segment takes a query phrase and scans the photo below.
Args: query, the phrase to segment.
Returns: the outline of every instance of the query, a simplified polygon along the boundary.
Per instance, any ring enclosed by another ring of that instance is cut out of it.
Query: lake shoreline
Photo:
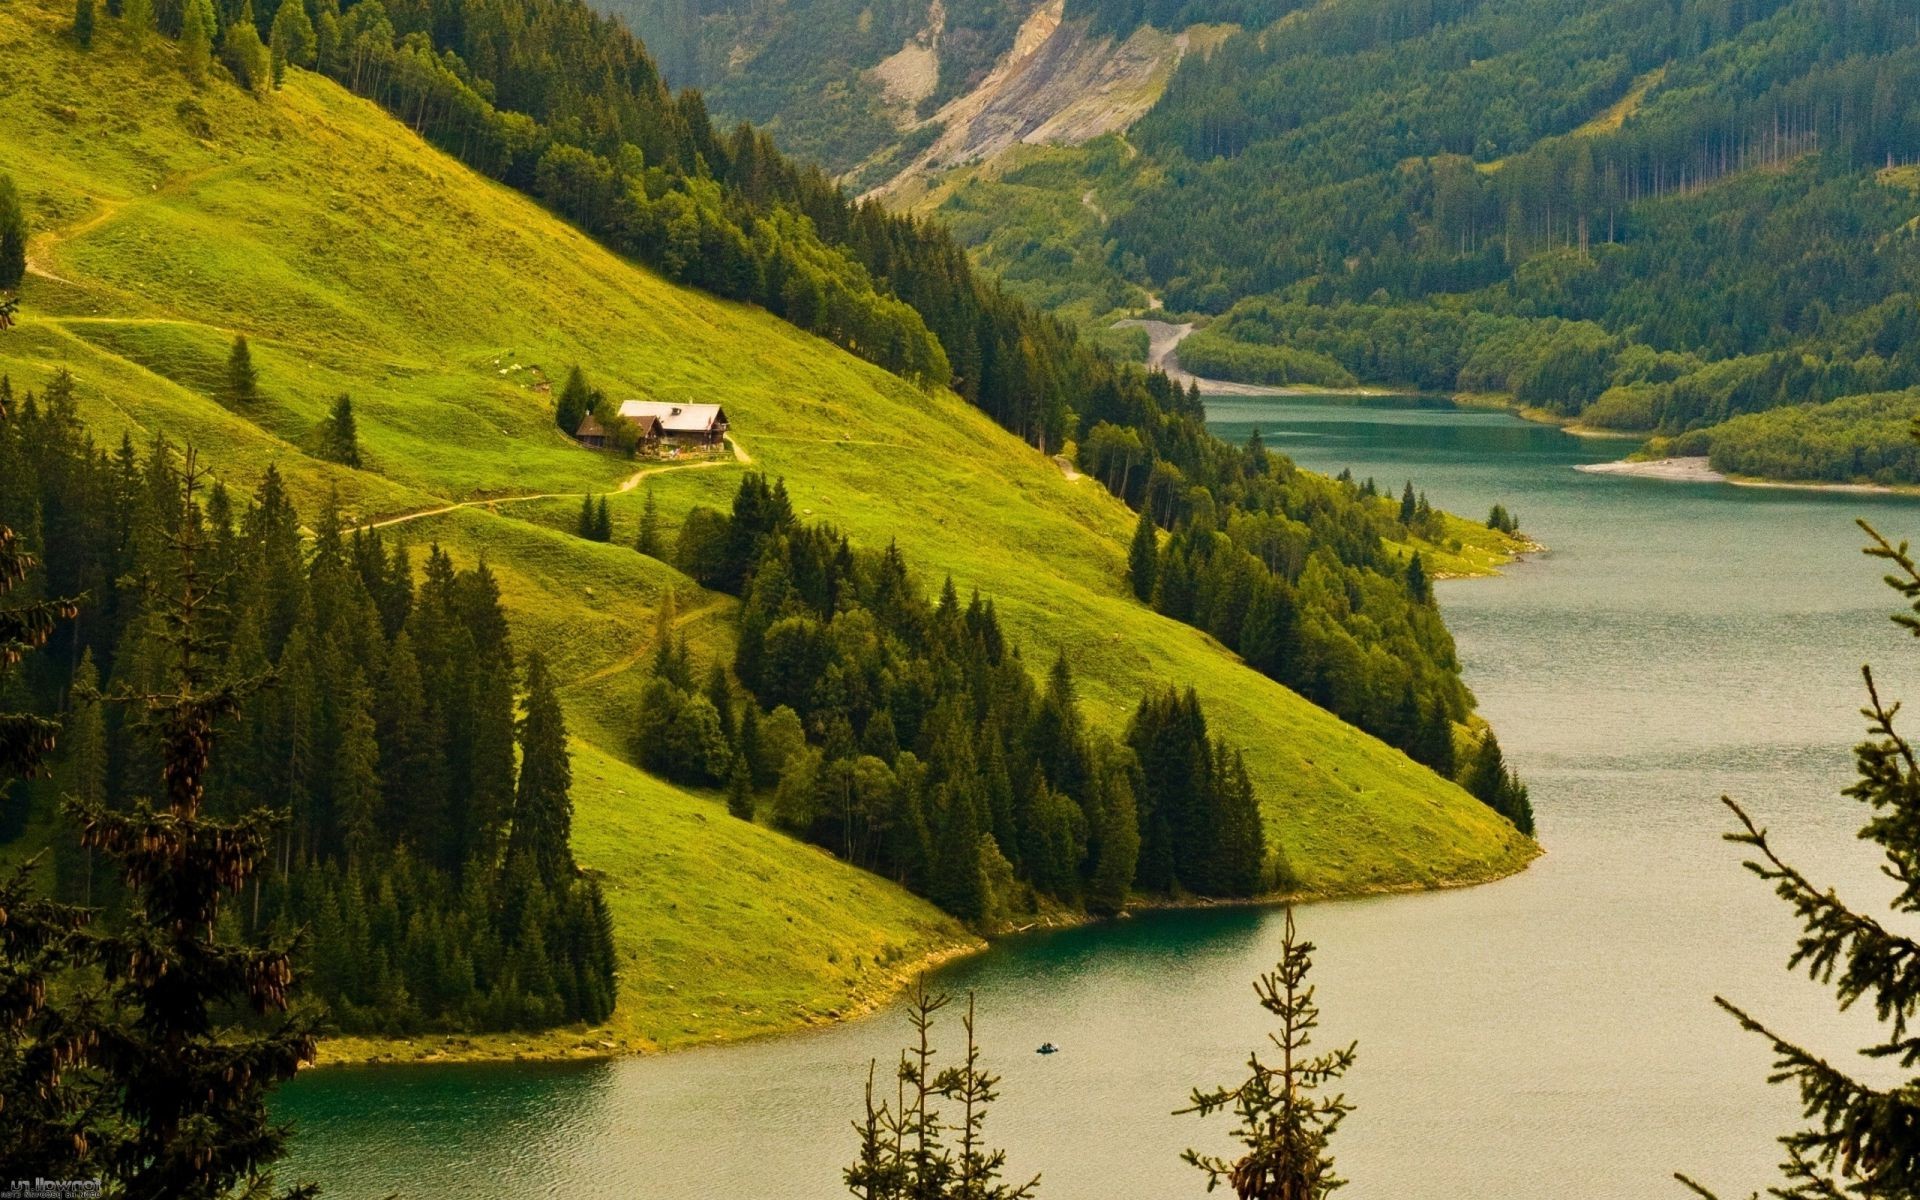
[[[730,1046],[789,1037],[858,1020],[894,1003],[919,976],[992,950],[999,941],[1028,934],[1128,921],[1137,914],[1225,909],[1275,909],[1295,904],[1325,904],[1386,896],[1445,892],[1489,885],[1522,874],[1547,851],[1529,838],[1525,853],[1499,864],[1432,881],[1407,880],[1343,888],[1303,889],[1235,900],[1196,896],[1138,897],[1121,912],[1110,916],[1061,911],[1039,914],[1034,920],[961,943],[937,947],[855,995],[851,1003],[831,1016],[743,1034],[665,1044],[623,1036],[603,1028],[568,1027],[541,1031],[418,1035],[411,1037],[346,1036],[322,1039],[316,1060],[299,1068],[301,1073],[370,1066],[424,1067],[484,1064],[590,1062],[676,1054],[700,1048]]]
[[[1739,487],[1846,494],[1893,496],[1920,496],[1920,487],[1907,485],[1781,480],[1725,473],[1712,469],[1707,456],[1680,456],[1645,460],[1627,460],[1577,465],[1575,469],[1589,474],[1612,475],[1681,483],[1706,484],[1727,484]]]

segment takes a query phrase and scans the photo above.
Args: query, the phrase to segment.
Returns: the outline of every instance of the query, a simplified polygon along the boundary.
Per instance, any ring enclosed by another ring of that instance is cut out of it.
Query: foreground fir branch
[[[1188,1150],[1181,1157],[1207,1175],[1209,1193],[1224,1184],[1243,1200],[1319,1200],[1345,1183],[1335,1175],[1328,1142],[1351,1108],[1342,1095],[1316,1094],[1350,1068],[1356,1056],[1355,1044],[1321,1055],[1307,1056],[1319,1015],[1312,986],[1305,982],[1311,967],[1312,943],[1298,940],[1291,907],[1286,911],[1281,960],[1253,984],[1262,1007],[1279,1019],[1282,1028],[1268,1037],[1280,1056],[1277,1065],[1263,1061],[1258,1050],[1248,1057],[1249,1078],[1233,1088],[1193,1089],[1190,1106],[1177,1112],[1206,1116],[1228,1109],[1240,1119],[1232,1135],[1246,1150],[1235,1160]]]
[[[908,1019],[916,1034],[913,1044],[902,1052],[896,1071],[896,1095],[893,1101],[875,1101],[877,1062],[870,1064],[862,1119],[853,1125],[860,1138],[859,1158],[842,1173],[849,1192],[863,1200],[1028,1200],[1037,1195],[1039,1175],[1016,1187],[1003,1181],[1006,1152],[988,1147],[983,1133],[988,1108],[997,1097],[998,1076],[984,1069],[975,1035],[974,997],[970,994],[962,1024],[966,1039],[963,1062],[937,1070],[931,1032],[938,1013],[952,1003],[951,995],[929,992],[923,976],[909,999]],[[944,1100],[958,1104],[959,1120],[949,1120],[937,1102]]]
[[[211,818],[201,809],[218,726],[271,677],[216,678],[207,631],[218,589],[200,565],[207,548],[197,494],[204,477],[189,450],[180,479],[179,509],[170,522],[171,578],[149,584],[173,659],[170,692],[120,693],[113,698],[138,708],[157,735],[164,792],[158,802],[141,797],[126,812],[79,800],[68,802],[85,846],[117,861],[132,901],[123,927],[87,935],[89,954],[107,979],[106,1007],[88,1056],[121,1117],[105,1129],[98,1164],[131,1195],[183,1197],[271,1194],[271,1167],[283,1151],[286,1129],[268,1120],[267,1094],[315,1054],[315,1029],[309,1017],[291,1012],[293,939],[241,944],[219,934],[223,904],[263,868],[279,817],[262,808],[232,821]],[[264,1021],[230,1025],[218,1015],[243,1006]],[[301,1186],[283,1195],[310,1196],[316,1189]]]
[[[1920,1194],[1920,1076],[1891,1089],[1871,1086],[1776,1030],[1725,997],[1714,1000],[1746,1030],[1766,1039],[1775,1054],[1770,1083],[1790,1083],[1798,1089],[1806,1126],[1783,1137],[1782,1184],[1769,1189],[1769,1195],[1794,1200],[1837,1200],[1842,1197],[1912,1197]],[[1778,854],[1766,829],[1733,799],[1723,798],[1740,826],[1725,837],[1753,854],[1745,864],[1794,910],[1803,930],[1786,965],[1831,988],[1841,1009],[1870,1000],[1884,1036],[1859,1051],[1866,1058],[1892,1060],[1909,1073],[1920,1063],[1920,1039],[1909,1028],[1920,1003],[1920,943],[1866,912],[1848,906],[1831,887],[1823,889]],[[1881,847],[1884,873],[1900,886],[1889,908],[1904,919],[1920,912],[1920,764],[1910,743],[1895,727],[1900,704],[1883,700],[1870,669],[1864,669],[1870,737],[1856,748],[1857,779],[1844,794],[1868,805],[1872,814],[1859,835]],[[1862,521],[1871,541],[1865,552],[1893,564],[1886,580],[1913,610],[1893,616],[1895,623],[1920,637],[1920,572],[1905,542],[1894,545]],[[1713,1197],[1711,1190],[1684,1175],[1675,1176],[1698,1196]]]

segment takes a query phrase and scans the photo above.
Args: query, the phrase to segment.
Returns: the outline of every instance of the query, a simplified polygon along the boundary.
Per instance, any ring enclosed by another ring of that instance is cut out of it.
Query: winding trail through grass
[[[147,194],[116,198],[97,195],[89,197],[99,208],[76,223],[60,228],[48,229],[30,239],[26,249],[26,271],[52,281],[74,286],[78,285],[54,271],[47,256],[50,250],[61,243],[86,234],[109,222],[132,205],[176,194],[213,175],[238,170],[245,163],[229,163],[178,173],[157,184]]]
[[[491,508],[501,505],[556,499],[576,499],[605,493],[598,491],[579,492],[545,492],[481,498],[408,512],[370,522],[370,528],[383,529],[430,517],[470,508]],[[728,436],[727,444],[734,454],[731,458],[715,458],[685,463],[667,464],[639,469],[624,479],[612,490],[613,494],[627,493],[635,489],[643,478],[667,472],[750,464],[753,460],[749,452],[734,437]]]

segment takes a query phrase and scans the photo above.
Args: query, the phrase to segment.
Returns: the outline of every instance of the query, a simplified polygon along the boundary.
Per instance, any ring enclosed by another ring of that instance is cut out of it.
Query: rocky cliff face
[[[976,88],[953,100],[923,121],[903,122],[903,136],[936,128],[939,134],[870,193],[885,198],[896,196],[909,184],[946,169],[989,160],[1015,143],[1073,145],[1126,129],[1154,104],[1181,57],[1195,44],[1196,30],[1173,35],[1144,26],[1122,41],[1090,34],[1085,21],[1062,20],[1063,0],[1049,0],[1024,21],[1010,50]],[[926,42],[911,43],[883,65],[891,92],[898,85],[903,95],[912,54],[937,55],[938,33]]]

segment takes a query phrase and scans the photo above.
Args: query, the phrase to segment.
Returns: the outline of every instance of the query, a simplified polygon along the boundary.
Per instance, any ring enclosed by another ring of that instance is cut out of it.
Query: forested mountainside
[[[108,13],[82,46],[67,4],[41,0],[0,10],[0,70],[35,102],[0,127],[0,245],[20,286],[16,323],[0,332],[7,397],[0,518],[41,561],[33,594],[79,595],[79,621],[6,683],[6,695],[91,733],[62,743],[49,779],[9,791],[3,855],[17,860],[68,835],[58,797],[77,790],[119,806],[151,785],[151,744],[90,702],[167,680],[138,577],[168,570],[181,529],[218,547],[231,571],[222,619],[200,633],[220,671],[277,677],[217,742],[211,800],[223,812],[265,803],[292,823],[236,930],[312,924],[311,976],[346,1028],[470,1033],[607,1019],[546,1036],[563,1048],[679,1044],[791,1026],[853,1007],[969,933],[948,915],[1109,904],[1128,889],[1339,892],[1487,878],[1522,866],[1534,849],[1508,812],[1286,688],[1195,626],[1194,594],[1166,613],[1140,601],[1127,545],[1177,526],[1166,556],[1232,633],[1299,627],[1352,719],[1399,738],[1402,713],[1458,738],[1460,779],[1489,758],[1422,571],[1474,569],[1512,547],[1502,534],[1437,513],[1404,522],[1384,497],[1206,437],[1192,395],[1074,348],[1061,388],[1023,383],[1025,397],[1087,397],[1023,433],[1050,446],[1082,430],[1108,454],[1100,481],[1075,476],[1004,426],[1024,419],[861,359],[763,310],[679,285],[607,248],[505,183],[492,182],[409,131],[423,35],[397,42],[367,11],[279,6],[267,31],[191,8],[176,38]],[[721,400],[733,421],[735,456],[646,464],[578,444],[555,425],[572,366],[605,395]],[[649,160],[623,194],[631,208],[721,185]],[[485,108],[471,131],[519,129],[534,163],[587,153],[528,119]],[[396,114],[312,70],[329,24],[360,29],[327,63]],[[175,503],[186,444],[212,474],[196,507]],[[67,896],[109,886],[68,853],[50,874]],[[1214,781],[1156,811],[1182,770]],[[411,809],[449,803],[438,840]],[[851,218],[883,230],[923,230],[867,209]],[[725,200],[741,229],[781,220]],[[461,142],[427,115],[431,142]],[[130,95],[152,119],[116,116]],[[1140,842],[1126,871],[1126,814]]]
[[[1334,0],[1290,11],[1245,13],[1252,26],[1182,60],[1156,104],[1123,135],[1076,147],[1018,147],[992,162],[960,167],[899,201],[946,218],[1009,288],[1091,326],[1135,310],[1146,293],[1204,323],[1181,353],[1188,368],[1254,382],[1336,384],[1350,382],[1503,393],[1556,416],[1606,428],[1676,434],[1775,406],[1897,391],[1920,382],[1914,338],[1920,257],[1920,17],[1888,0],[1608,0],[1595,4],[1507,0]],[[1223,19],[1229,14],[1093,4],[1075,10],[1114,29],[1144,20]],[[1861,457],[1862,475],[1904,474],[1892,443]]]

